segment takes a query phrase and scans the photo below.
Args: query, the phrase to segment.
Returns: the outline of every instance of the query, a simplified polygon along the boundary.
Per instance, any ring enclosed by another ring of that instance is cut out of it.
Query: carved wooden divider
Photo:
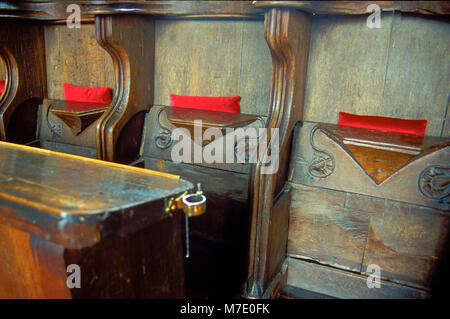
[[[154,51],[154,21],[145,16],[131,15],[98,15],[96,19],[96,35],[98,41],[112,57],[114,65],[116,81],[116,93],[109,110],[100,119],[97,123],[97,149],[98,157],[110,161],[114,161],[115,148],[118,137],[125,124],[138,112],[148,110],[153,103]],[[141,134],[139,128],[134,134]]]
[[[7,81],[5,87],[5,93],[0,102],[0,140],[4,141],[8,139],[7,132],[9,123],[12,115],[19,106],[33,98],[42,98],[46,97],[46,80],[44,42],[43,26],[35,22],[13,22],[9,21],[0,23],[0,55],[3,59],[6,65],[7,73]]]
[[[274,174],[264,174],[261,168],[267,162],[267,158],[263,158],[254,166],[251,195],[251,225],[248,280],[246,284],[245,295],[253,298],[270,297],[277,293],[284,277],[279,272],[285,257],[283,251],[287,238],[281,235],[287,230],[288,216],[288,204],[283,211],[277,211],[276,205],[283,205],[283,201],[286,197],[282,196],[279,203],[274,199],[286,185],[288,167],[294,126],[302,119],[303,101],[310,36],[311,21],[307,14],[293,10],[273,8],[268,10],[265,15],[265,37],[271,51],[273,61],[271,101],[269,117],[267,122],[268,134],[272,134],[272,129],[279,129],[279,170]]]

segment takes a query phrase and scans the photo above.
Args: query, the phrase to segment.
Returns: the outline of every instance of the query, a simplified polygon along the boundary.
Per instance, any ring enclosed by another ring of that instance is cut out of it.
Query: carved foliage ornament
[[[427,168],[422,171],[419,177],[418,185],[420,190],[424,196],[437,200],[439,200],[449,196],[450,192],[450,166],[446,165],[435,165]]]
[[[172,132],[169,128],[164,125],[161,121],[161,115],[165,108],[161,108],[158,113],[157,117],[160,128],[158,135],[155,138],[155,142],[157,147],[161,149],[166,149],[170,147],[172,145],[173,141],[171,137]]]
[[[320,149],[315,145],[314,141],[314,137],[316,134],[316,132],[320,130],[320,127],[315,126],[311,132],[310,139],[310,143],[314,151],[312,159],[308,168],[309,173],[313,176],[320,178],[324,178],[330,175],[334,171],[335,167],[335,159],[331,154],[324,150]]]

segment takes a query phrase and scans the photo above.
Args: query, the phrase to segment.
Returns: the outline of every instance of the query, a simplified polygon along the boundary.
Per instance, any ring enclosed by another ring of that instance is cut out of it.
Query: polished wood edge
[[[110,107],[108,106],[105,107],[85,110],[76,111],[68,110],[62,110],[56,109],[54,108],[50,108],[50,112],[54,114],[66,115],[67,116],[79,117],[83,116],[96,114],[103,113]],[[51,103],[50,106],[51,107]]]
[[[295,9],[307,12],[313,14],[324,15],[328,15],[332,14],[337,15],[364,15],[372,13],[374,10],[367,11],[367,7],[372,4],[379,5],[382,12],[390,12],[394,11],[406,13],[416,13],[426,15],[450,15],[450,4],[446,1],[254,1],[255,8],[269,9],[274,7]]]
[[[428,136],[420,136],[382,131],[343,126],[349,134],[356,135],[360,132],[364,133],[369,132],[375,137],[372,139],[366,136],[358,137],[351,137],[346,135],[339,131],[340,126],[335,124],[321,123],[317,123],[314,129],[319,130],[323,132],[332,139],[341,145],[354,145],[387,150],[415,155],[435,151],[450,146],[450,138],[443,138]],[[390,137],[394,135],[403,136],[417,137],[421,139],[422,143],[421,145],[417,145],[402,141],[398,143],[393,142]]]
[[[113,1],[14,1],[6,1],[0,4],[0,17],[7,18],[21,18],[51,21],[64,21],[71,13],[65,12],[69,4],[77,4],[80,8],[82,20],[87,21],[92,21],[95,15],[135,14],[192,19],[247,19],[262,18],[264,10],[253,7],[252,1]]]
[[[181,176],[150,170],[144,169],[137,167],[120,164],[108,161],[101,160],[84,157],[76,155],[69,154],[56,152],[49,150],[27,146],[23,145],[0,141],[0,147],[4,146],[7,147],[34,153],[51,156],[55,156],[62,157],[70,159],[74,159],[82,162],[96,164],[105,165],[111,167],[117,168],[128,171],[134,171],[144,175],[155,176],[179,180]]]
[[[95,15],[116,14],[144,14],[164,17],[195,18],[250,18],[261,17],[265,10],[276,7],[281,8],[289,8],[303,11],[311,14],[326,15],[332,14],[341,15],[363,15],[368,14],[367,7],[371,4],[379,5],[382,12],[390,12],[394,11],[408,13],[416,13],[424,15],[450,15],[450,4],[445,1],[250,1],[141,1],[75,1],[71,0],[55,1],[7,1],[0,3],[0,17],[7,18],[21,18],[52,21],[64,20],[72,13],[67,13],[66,9],[69,4],[74,3],[80,6],[83,21],[92,21]]]
[[[258,120],[263,120],[261,116],[249,114],[240,113],[235,115],[237,119],[227,122],[223,122],[215,121],[212,119],[206,119],[208,115],[217,117],[220,119],[221,114],[228,115],[224,112],[204,110],[182,108],[178,108],[181,113],[184,111],[189,112],[193,112],[194,115],[189,114],[189,116],[195,117],[197,121],[198,120],[202,120],[202,126],[205,128],[217,128],[221,129],[226,128],[235,128],[239,126],[244,126],[249,124]],[[167,106],[163,106],[167,113],[167,118],[172,124],[176,126],[180,125],[185,126],[194,126],[194,122],[192,119],[188,119],[175,116],[172,112],[172,107]],[[182,116],[183,114],[179,114]]]

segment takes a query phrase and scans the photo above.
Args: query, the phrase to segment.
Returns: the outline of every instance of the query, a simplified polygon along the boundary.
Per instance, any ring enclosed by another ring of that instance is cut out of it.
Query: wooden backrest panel
[[[155,105],[170,105],[170,94],[212,96],[241,96],[241,113],[253,114],[267,116],[269,105],[269,101],[272,65],[270,53],[264,38],[264,24],[262,20],[183,20],[166,19],[156,20],[155,79]]]
[[[110,87],[114,89],[114,71],[112,59],[108,53],[99,44],[96,39],[95,30],[95,26],[93,23],[85,24],[83,23],[79,29],[75,28],[70,29],[64,24],[46,25],[44,29],[45,35],[45,43],[47,75],[48,95],[50,99],[64,99],[63,81],[74,85],[90,87]]]

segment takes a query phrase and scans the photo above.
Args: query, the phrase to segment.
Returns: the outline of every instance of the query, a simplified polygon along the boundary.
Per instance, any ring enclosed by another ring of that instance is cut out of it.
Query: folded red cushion
[[[102,104],[107,105],[112,102],[111,91],[110,87],[104,88],[81,87],[65,83],[63,83],[65,98],[68,101],[89,102]]]
[[[5,80],[0,80],[0,95],[2,94],[5,88]]]
[[[343,125],[347,126],[371,129],[381,130],[393,132],[404,133],[419,135],[425,135],[427,124],[427,120],[411,120],[396,118],[377,116],[367,116],[351,114],[352,113],[339,112],[339,125]]]
[[[171,101],[171,107],[179,107],[205,110],[226,112],[235,113],[240,113],[240,96],[230,97],[215,97],[193,96],[184,96],[172,94],[170,95]]]

